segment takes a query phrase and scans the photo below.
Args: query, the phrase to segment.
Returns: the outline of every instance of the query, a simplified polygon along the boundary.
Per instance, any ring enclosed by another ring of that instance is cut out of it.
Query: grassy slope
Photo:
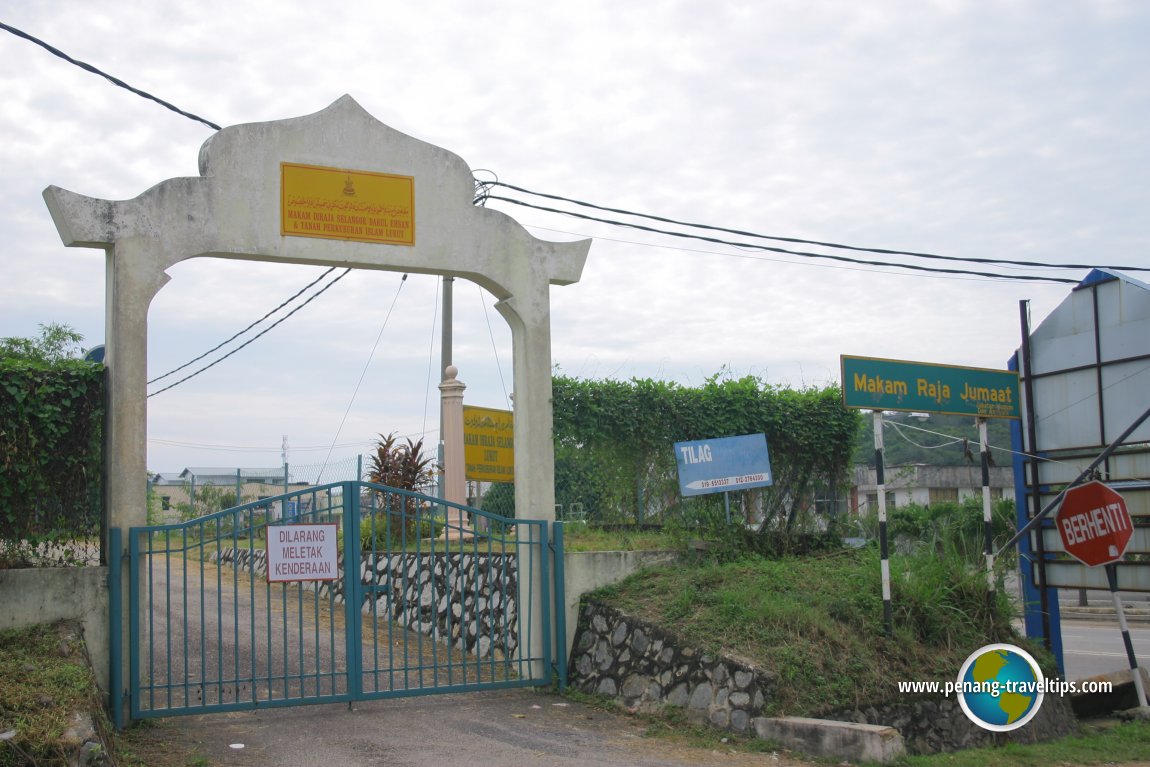
[[[991,641],[1021,641],[1012,633],[1004,603],[988,610],[983,577],[930,556],[893,561],[895,631],[891,639],[884,635],[878,556],[871,550],[851,550],[816,556],[778,560],[752,559],[733,563],[647,570],[593,595],[629,614],[667,628],[689,645],[730,653],[772,673],[778,681],[778,695],[768,714],[813,715],[856,704],[901,700],[896,687],[897,681],[953,680],[967,655]]]

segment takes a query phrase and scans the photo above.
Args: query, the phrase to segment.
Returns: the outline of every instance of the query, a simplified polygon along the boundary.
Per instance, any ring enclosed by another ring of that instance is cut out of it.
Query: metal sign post
[[[994,574],[993,525],[992,505],[990,487],[990,459],[987,432],[987,420],[981,417],[976,419],[979,432],[980,446],[984,533],[984,552],[989,604],[993,605],[996,598],[996,586]]]
[[[883,428],[883,411],[875,410],[873,414],[876,476],[880,553],[880,569],[884,619],[884,630],[887,637],[891,637],[893,633],[893,617],[891,587],[885,482]]]
[[[1116,564],[1112,563],[1105,566],[1109,587],[1116,612],[1129,666],[1132,672],[1135,687],[1140,707],[1147,707],[1147,697],[1131,638],[1122,602],[1118,590]]]

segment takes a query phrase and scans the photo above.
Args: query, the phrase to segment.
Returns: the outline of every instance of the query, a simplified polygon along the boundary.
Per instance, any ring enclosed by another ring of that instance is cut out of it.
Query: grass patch
[[[74,624],[64,623],[0,631],[0,734],[15,733],[0,742],[0,767],[62,767],[74,763],[80,744],[68,731],[74,727],[77,714],[89,716],[98,741],[102,743],[99,763],[130,767],[188,767],[207,764],[195,751],[195,745],[180,736],[178,729],[160,726],[152,722],[137,722],[125,732],[115,733],[107,720],[102,701],[78,627]]]
[[[78,713],[94,715],[93,724],[98,732],[107,732],[95,683],[82,642],[75,627],[67,624],[37,626],[0,632],[0,733],[16,732],[0,745],[0,767],[14,767],[27,764],[48,765],[64,765],[74,755],[75,743],[70,745],[66,733],[74,726],[73,716]]]
[[[678,550],[683,548],[681,541],[671,534],[658,530],[637,529],[633,530],[608,530],[584,524],[568,523],[564,527],[564,551],[569,552],[658,550]]]
[[[616,585],[597,591],[593,597],[651,624],[672,627],[677,639],[687,645],[742,658],[772,674],[777,684],[765,714],[818,716],[833,710],[906,699],[898,694],[896,683],[901,680],[951,680],[969,653],[987,643],[1001,641],[1025,644],[1013,631],[1005,601],[988,604],[983,574],[957,563],[928,556],[895,559],[892,564],[894,579],[895,633],[890,639],[884,635],[878,553],[863,549],[780,559],[751,558],[729,563],[708,563],[643,571]],[[1041,650],[1026,644],[1038,658]]]
[[[1046,743],[1022,745],[1010,744],[999,747],[971,749],[959,752],[909,757],[902,763],[910,767],[1047,767],[1051,765],[1098,765],[1145,761],[1150,757],[1150,722],[1131,722],[1114,726],[1085,726],[1081,734]]]

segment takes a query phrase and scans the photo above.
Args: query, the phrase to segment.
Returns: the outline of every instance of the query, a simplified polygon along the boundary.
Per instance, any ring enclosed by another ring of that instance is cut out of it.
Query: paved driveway
[[[645,723],[632,717],[607,712],[548,693],[525,688],[481,693],[463,693],[356,703],[350,710],[345,703],[164,719],[138,736],[163,744],[175,754],[194,749],[195,758],[174,763],[240,767],[436,767],[454,765],[496,767],[572,767],[578,766],[683,767],[690,765],[740,767],[794,767],[803,763],[781,754],[739,752],[720,745],[721,750],[687,747],[672,739],[644,736]]]
[[[167,718],[134,734],[144,764],[177,767],[209,765],[300,767],[418,766],[609,765],[647,767],[777,765],[799,764],[778,755],[740,753],[687,747],[669,739],[644,737],[646,723],[528,687],[476,693],[454,693],[339,704],[311,705]],[[176,684],[175,706],[185,705],[188,689],[183,680],[205,680],[191,697],[226,703],[247,697],[252,683],[260,686],[262,698],[281,698],[295,690],[276,691],[273,677],[298,673],[299,668],[342,667],[343,623],[341,614],[314,609],[314,597],[291,588],[283,594],[254,583],[252,575],[178,557],[151,563],[151,582],[146,590],[155,606],[154,618],[143,623],[154,633],[144,644],[158,660],[144,664],[145,674],[164,691]],[[374,651],[378,636],[364,636],[365,652]],[[166,694],[150,708],[163,709],[169,705]],[[402,645],[436,645],[413,640]]]

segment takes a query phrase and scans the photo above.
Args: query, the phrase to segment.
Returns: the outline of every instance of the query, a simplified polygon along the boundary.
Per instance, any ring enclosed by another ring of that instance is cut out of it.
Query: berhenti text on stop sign
[[[1131,529],[1129,515],[1123,513],[1120,503],[1109,503],[1102,506],[1093,508],[1086,513],[1065,517],[1060,520],[1064,538],[1068,544],[1082,543]],[[1115,546],[1115,551],[1109,553],[1113,556],[1119,556]]]

